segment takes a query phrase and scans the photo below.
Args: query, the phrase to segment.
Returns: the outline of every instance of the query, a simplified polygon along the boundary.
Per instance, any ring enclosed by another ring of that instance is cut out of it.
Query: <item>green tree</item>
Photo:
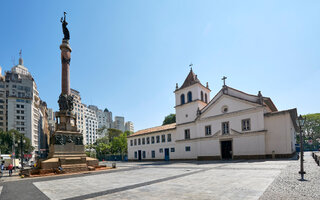
[[[109,137],[109,142],[111,142],[112,141],[114,137],[119,137],[120,135],[121,133],[122,135],[122,131],[117,129],[109,128],[107,133],[108,139]]]
[[[306,117],[306,120],[303,128],[304,130],[305,139],[309,139],[310,138],[312,139],[314,144],[317,143],[319,143],[320,137],[320,113],[316,113],[312,114],[308,114],[303,116]]]
[[[123,132],[117,129],[108,129],[107,136],[98,139],[95,143],[91,145],[87,145],[86,147],[89,151],[90,148],[90,151],[86,152],[88,156],[89,154],[90,156],[91,149],[94,149],[97,155],[97,157],[101,159],[103,155],[110,154],[121,154],[123,159],[123,157],[127,152],[127,134],[132,132]]]
[[[6,132],[1,130],[0,133],[0,149],[2,154],[11,154],[12,152],[13,143],[14,143],[18,146],[15,146],[15,153],[16,155],[20,155],[21,149],[21,138],[22,136],[22,141],[26,141],[23,144],[23,153],[26,154],[30,154],[34,149],[34,147],[32,147],[30,139],[25,136],[25,135],[20,133],[16,130],[13,130],[13,129]],[[14,141],[13,139],[14,136]]]
[[[99,157],[99,155],[101,155],[110,153],[110,151],[109,138],[105,136],[106,137],[104,137],[97,139],[97,140],[94,145],[94,149],[95,149]]]
[[[123,155],[127,153],[127,134],[125,133],[121,133],[118,137],[114,137],[110,143],[110,150],[112,154],[120,154],[122,155],[122,159],[123,159]]]
[[[0,152],[3,154],[11,154],[12,152],[13,137],[12,133],[7,132],[0,130]]]
[[[134,133],[135,132],[128,131],[123,132],[128,136]]]
[[[176,122],[176,115],[174,114],[168,114],[170,115],[166,116],[164,120],[162,125],[164,125],[174,123]]]

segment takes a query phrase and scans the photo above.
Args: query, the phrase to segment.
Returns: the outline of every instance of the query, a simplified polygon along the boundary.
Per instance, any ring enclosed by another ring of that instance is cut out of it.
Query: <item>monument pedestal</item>
[[[87,157],[85,153],[85,147],[83,144],[83,137],[81,133],[77,129],[76,122],[76,118],[74,114],[70,111],[61,111],[56,113],[57,122],[56,125],[56,131],[51,137],[49,151],[49,159],[41,162],[41,167],[42,171],[53,169],[57,169],[60,167],[66,172],[87,171],[89,166],[94,167],[98,166],[98,160],[93,158]]]

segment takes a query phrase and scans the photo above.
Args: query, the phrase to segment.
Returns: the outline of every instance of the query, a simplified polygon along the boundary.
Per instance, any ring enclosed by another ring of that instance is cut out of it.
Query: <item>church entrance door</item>
[[[165,160],[168,161],[169,161],[170,157],[169,156],[169,148],[165,148]]]
[[[139,150],[138,153],[138,160],[141,161],[141,150]]]
[[[230,140],[228,141],[221,141],[221,153],[222,159],[232,159],[232,141]]]

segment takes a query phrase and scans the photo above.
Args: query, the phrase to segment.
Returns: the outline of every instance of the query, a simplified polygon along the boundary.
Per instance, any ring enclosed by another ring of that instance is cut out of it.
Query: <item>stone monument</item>
[[[61,166],[63,170],[68,172],[73,171],[84,171],[91,167],[94,167],[98,165],[98,160],[93,158],[87,157],[85,153],[85,147],[83,143],[83,136],[77,128],[76,117],[73,111],[73,98],[70,92],[70,72],[71,48],[69,44],[70,35],[67,27],[66,16],[66,12],[64,12],[64,16],[61,20],[64,37],[60,46],[61,54],[62,73],[61,76],[61,93],[58,102],[60,111],[55,113],[56,119],[56,128],[55,133],[50,137],[49,155],[49,159],[41,162],[41,170],[57,169]]]

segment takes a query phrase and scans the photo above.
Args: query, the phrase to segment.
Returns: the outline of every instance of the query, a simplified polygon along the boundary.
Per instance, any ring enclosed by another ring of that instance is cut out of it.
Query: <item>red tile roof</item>
[[[146,134],[150,134],[152,133],[164,131],[174,129],[176,128],[176,123],[171,123],[173,124],[169,124],[161,126],[154,127],[146,129],[140,130],[129,136],[127,137],[132,137]]]

